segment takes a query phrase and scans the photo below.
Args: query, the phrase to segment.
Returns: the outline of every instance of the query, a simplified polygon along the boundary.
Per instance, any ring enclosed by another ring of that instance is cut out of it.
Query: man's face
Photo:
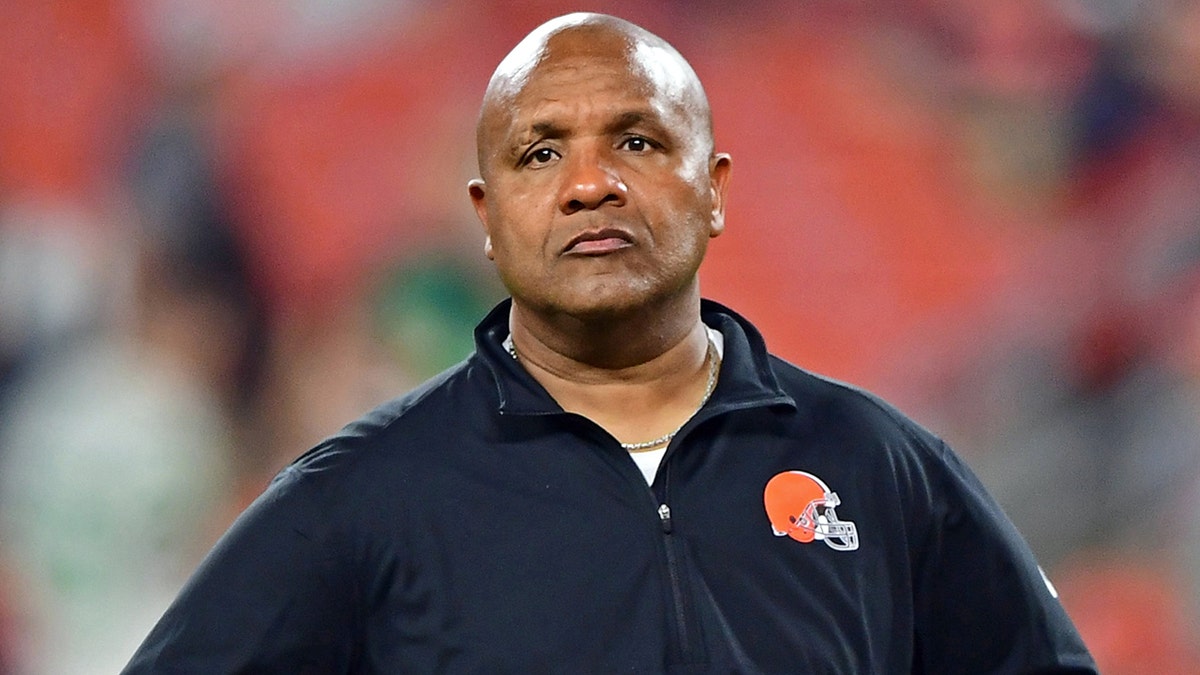
[[[697,108],[697,92],[688,90],[692,80],[651,49],[590,42],[585,35],[556,35],[549,50],[533,71],[523,76],[503,105],[492,105],[484,114],[480,135],[482,181],[473,181],[469,192],[488,237],[487,252],[517,303],[543,313],[595,316],[635,309],[692,289],[709,239],[723,231],[723,197],[729,158],[712,156],[706,118]]]

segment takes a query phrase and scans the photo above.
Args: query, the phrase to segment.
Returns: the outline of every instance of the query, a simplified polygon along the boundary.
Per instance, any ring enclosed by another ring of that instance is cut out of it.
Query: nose
[[[568,156],[559,201],[560,210],[566,215],[581,211],[597,209],[606,204],[618,206],[624,205],[627,195],[627,186],[623,183],[610,158],[603,149],[591,147],[578,149]]]

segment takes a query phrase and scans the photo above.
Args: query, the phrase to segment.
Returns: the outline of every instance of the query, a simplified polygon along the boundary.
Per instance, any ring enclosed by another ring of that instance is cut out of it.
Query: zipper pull
[[[669,506],[665,503],[660,505],[657,512],[661,521],[664,533],[669,534],[672,532],[671,514]]]

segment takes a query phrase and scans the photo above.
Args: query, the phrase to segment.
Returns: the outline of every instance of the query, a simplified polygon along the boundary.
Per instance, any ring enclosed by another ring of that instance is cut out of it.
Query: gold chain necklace
[[[703,398],[693,413],[674,430],[660,437],[647,441],[635,443],[620,443],[621,448],[629,452],[641,452],[669,444],[687,422],[707,403],[715,389],[721,359],[718,354],[711,338],[709,338],[705,361],[708,366],[708,373],[705,391]],[[519,361],[518,355],[510,335],[503,344],[513,359]]]

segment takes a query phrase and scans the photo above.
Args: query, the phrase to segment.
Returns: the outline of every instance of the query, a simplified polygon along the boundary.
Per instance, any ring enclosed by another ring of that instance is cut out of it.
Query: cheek
[[[535,270],[544,267],[547,248],[546,228],[541,225],[542,221],[534,216],[532,210],[518,202],[511,202],[503,209],[499,209],[494,213],[490,235],[492,246],[492,259],[503,274],[527,276]]]
[[[711,230],[712,210],[711,192],[706,182],[703,186],[694,181],[681,181],[674,181],[668,190],[658,191],[659,199],[650,198],[642,202],[654,214],[650,219],[657,222],[657,228],[676,243],[689,242],[697,238],[708,239]]]
[[[691,186],[708,185],[708,158],[698,150],[693,150],[679,165],[675,171],[676,179]]]
[[[553,197],[548,195],[548,189],[531,189],[530,185],[518,188],[506,186],[504,199],[492,202],[490,214],[492,238],[498,240],[526,242],[543,239],[549,220],[553,218]]]
[[[691,209],[680,208],[659,214],[669,226],[661,230],[656,237],[656,257],[658,269],[656,273],[665,276],[673,276],[681,273],[689,274],[698,269],[705,255],[709,241],[709,219]]]
[[[689,158],[678,165],[671,174],[673,195],[671,201],[673,208],[686,213],[688,218],[703,214],[706,218],[710,216],[712,205],[712,191],[707,158],[697,153],[693,153],[694,157]]]

